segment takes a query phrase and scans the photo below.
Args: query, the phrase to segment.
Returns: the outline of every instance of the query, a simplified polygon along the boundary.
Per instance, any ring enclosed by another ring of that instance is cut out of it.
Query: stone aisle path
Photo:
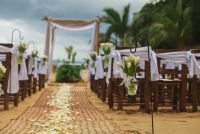
[[[68,85],[66,84],[59,87],[51,87],[45,90],[41,96],[38,100],[33,106],[29,107],[24,111],[22,115],[15,120],[12,120],[7,126],[0,130],[0,134],[113,134],[119,134],[123,133],[119,129],[119,127],[109,120],[103,115],[98,110],[89,100],[87,94],[86,85]]]

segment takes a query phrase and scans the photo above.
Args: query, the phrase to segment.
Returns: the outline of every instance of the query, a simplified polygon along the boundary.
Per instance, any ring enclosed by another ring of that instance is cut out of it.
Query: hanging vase
[[[22,64],[23,58],[24,57],[22,53],[20,53],[17,59],[17,63],[20,64]]]
[[[127,90],[128,96],[128,102],[132,102],[131,103],[135,101],[136,100],[136,96],[138,85],[138,83],[134,76],[129,76],[125,78],[125,82],[124,83]]]

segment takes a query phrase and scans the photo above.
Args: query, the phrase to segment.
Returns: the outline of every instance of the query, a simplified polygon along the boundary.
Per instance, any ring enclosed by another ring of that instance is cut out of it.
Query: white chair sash
[[[32,71],[33,77],[37,79],[38,77],[38,63],[39,59],[37,58],[35,58],[35,62],[33,72]]]
[[[95,80],[102,79],[104,77],[104,73],[103,62],[102,56],[97,56],[96,65],[95,79]]]
[[[38,69],[38,74],[47,74],[47,60],[45,64],[44,65],[42,61],[40,61]]]
[[[22,62],[21,66],[20,67],[19,76],[19,80],[28,80],[28,77],[26,63],[26,56],[24,56]]]

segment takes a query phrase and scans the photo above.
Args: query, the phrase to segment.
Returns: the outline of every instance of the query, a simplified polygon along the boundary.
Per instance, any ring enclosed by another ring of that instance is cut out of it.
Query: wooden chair
[[[19,102],[19,92],[14,94],[9,94],[9,100],[10,100],[14,102],[14,106],[18,106]],[[5,47],[12,48],[13,46],[13,44],[7,43],[0,43],[0,45]],[[12,55],[10,52],[11,57],[10,55],[10,58],[8,57],[8,63],[6,64],[10,64],[10,69],[11,67],[11,59]],[[6,109],[8,109],[7,107]],[[10,62],[9,60],[10,59]],[[8,68],[9,68],[9,67],[8,66]],[[4,84],[4,83],[3,82],[3,84]]]
[[[135,101],[132,103],[128,102],[127,99],[127,90],[126,90],[124,85],[121,85],[121,84],[123,80],[122,78],[114,78],[113,75],[113,65],[114,59],[112,59],[111,66],[111,77],[109,81],[108,90],[108,102],[109,108],[113,108],[115,102],[116,104],[117,102],[117,109],[119,110],[123,110],[123,107],[126,106],[133,106],[137,105],[141,107],[139,108],[144,108],[145,112],[149,113],[150,111],[150,107],[151,91],[149,87],[149,76],[150,78],[149,69],[149,62],[147,61],[145,61],[145,69],[143,70],[138,69],[138,71],[144,71],[144,78],[142,78],[138,79],[138,89],[137,93],[135,97]]]
[[[175,91],[174,95],[177,96],[174,98],[176,103],[174,104],[180,103],[179,108],[180,111],[186,111],[186,106],[190,105],[192,106],[192,110],[193,112],[197,111],[198,99],[198,80],[196,75],[195,75],[191,78],[187,78],[188,70],[186,65],[183,66],[185,66],[182,71],[182,73],[180,70],[178,71],[178,69],[165,69],[165,66],[162,67],[162,69],[160,69],[160,58],[158,58],[159,70],[159,71],[163,78],[164,78],[166,74],[168,75],[172,75],[172,79],[174,78],[178,78],[178,72],[179,74],[180,75],[181,73],[181,76],[184,75],[186,75],[184,76],[186,80],[184,80],[183,84],[180,84],[183,86],[177,86],[179,85],[174,86],[176,89],[173,90],[181,90],[178,92],[179,91]],[[161,52],[171,52],[171,50],[161,50],[163,51],[158,51]],[[183,95],[181,99],[183,99],[177,101],[178,95],[180,98],[180,95]],[[192,50],[192,53],[197,53],[200,51],[194,50]],[[173,109],[176,109],[178,105],[176,106],[174,106]],[[181,87],[185,87],[183,91],[182,91]],[[177,74],[175,75],[172,74],[176,72]],[[185,69],[185,74],[184,74],[183,73]],[[182,92],[184,94],[179,94]],[[182,107],[180,106],[182,103]],[[157,111],[157,109],[155,108],[156,110],[154,111]],[[180,88],[177,89],[177,87],[178,87]],[[183,80],[182,78],[181,81]],[[161,88],[163,87],[158,87]],[[156,103],[155,106],[156,107]]]
[[[161,74],[163,79],[162,79],[158,81],[152,82],[153,87],[154,101],[154,111],[157,111],[159,106],[170,106],[174,109],[177,109],[178,106],[180,111],[185,111],[186,109],[186,101],[187,83],[187,78],[188,70],[186,65],[182,64],[182,70],[174,69],[168,69],[162,68],[160,71]],[[165,79],[166,74],[171,76],[171,78],[169,79]],[[181,76],[179,79],[178,75],[182,75]]]
[[[32,95],[33,83],[33,75],[32,74],[28,74],[27,88],[28,96],[31,96]],[[28,67],[28,63],[29,63],[31,59],[29,55],[27,59],[26,60],[27,73],[28,72],[30,71]],[[32,73],[32,68],[31,71]],[[32,61],[31,60],[31,62],[32,62]]]
[[[8,110],[9,108],[9,93],[7,92],[8,86],[9,77],[11,68],[11,53],[9,52],[0,52],[0,55],[5,55],[5,61],[2,61],[2,63],[5,67],[7,69],[4,77],[1,82],[3,91],[4,91],[4,94],[0,96],[0,100],[3,101],[4,109],[4,110]]]

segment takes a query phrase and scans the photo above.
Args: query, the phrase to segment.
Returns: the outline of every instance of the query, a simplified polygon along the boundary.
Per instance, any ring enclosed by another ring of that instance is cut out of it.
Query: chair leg
[[[35,78],[33,78],[33,93],[36,93],[37,87],[37,79]]]
[[[196,112],[197,110],[197,77],[196,74],[193,78],[192,87],[191,91],[192,89],[192,100],[193,112]]]
[[[32,79],[31,75],[27,76],[29,77],[28,82],[28,96],[31,96],[32,94]]]
[[[113,84],[111,80],[110,81],[108,87],[108,102],[109,108],[113,108]]]
[[[173,110],[177,110],[177,105],[178,103],[177,104],[178,98],[178,89],[179,91],[178,86],[175,86],[173,90]]]
[[[39,86],[39,92],[42,88],[43,78],[41,74],[39,74],[39,84],[38,82]]]
[[[123,110],[123,88],[124,87],[120,86],[117,92],[118,92],[117,96],[118,108],[116,109],[120,110]]]
[[[14,94],[14,106],[18,106],[19,100],[19,93],[20,92]]]
[[[9,110],[9,95],[6,91],[4,94],[4,110]]]
[[[158,111],[158,83],[155,83],[152,90],[153,90],[153,111],[156,112]]]

